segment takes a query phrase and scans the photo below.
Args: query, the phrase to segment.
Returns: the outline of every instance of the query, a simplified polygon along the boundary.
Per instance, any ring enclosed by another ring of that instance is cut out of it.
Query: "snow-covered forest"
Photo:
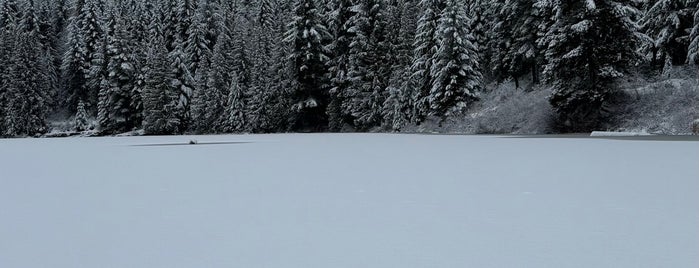
[[[518,89],[522,81],[548,88],[552,92],[541,96],[555,111],[556,132],[594,131],[611,115],[606,103],[616,94],[619,80],[632,70],[661,74],[669,73],[673,66],[699,64],[699,0],[351,0],[0,0],[0,136],[30,136],[50,131],[50,121],[69,120],[74,131],[92,130],[106,135],[141,129],[147,134],[212,133],[260,133],[298,131],[398,131],[409,125],[456,117],[480,101],[489,84],[512,81]]]

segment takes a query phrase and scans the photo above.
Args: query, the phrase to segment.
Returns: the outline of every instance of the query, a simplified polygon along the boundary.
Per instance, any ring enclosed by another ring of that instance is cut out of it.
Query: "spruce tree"
[[[244,91],[240,86],[238,82],[237,75],[233,74],[233,75],[228,87],[228,93],[226,105],[224,113],[223,130],[224,132],[233,133],[239,133],[247,131],[249,123],[247,122],[246,113],[247,105],[245,101]]]
[[[527,73],[531,73],[531,79],[533,83],[538,83],[540,70],[539,66],[542,60],[542,56],[537,43],[543,25],[545,20],[537,6],[538,1],[530,0],[523,0],[519,1],[511,0],[506,0],[505,2],[494,7],[498,9],[494,31],[496,44],[493,45],[497,50],[496,56],[492,62],[494,71],[495,79],[502,80],[510,78],[514,79],[516,86],[519,87],[519,78]]]
[[[195,125],[193,126],[196,131],[202,133],[216,133],[224,131],[223,121],[224,112],[228,95],[227,93],[229,84],[233,79],[234,67],[234,58],[231,52],[233,44],[228,31],[223,31],[219,36],[213,49],[211,62],[206,74],[203,87],[196,91],[192,106],[192,114]]]
[[[145,85],[143,89],[143,128],[146,134],[151,135],[163,135],[180,133],[181,124],[180,119],[179,98],[180,92],[176,86],[177,82],[172,75],[170,65],[168,61],[169,57],[166,47],[166,40],[162,33],[155,27],[151,26],[150,34],[152,35],[146,64]],[[152,25],[160,21],[154,18]]]
[[[432,87],[428,98],[430,106],[430,115],[439,116],[447,116],[454,110],[463,110],[468,103],[477,99],[476,94],[481,89],[482,77],[479,67],[476,48],[473,44],[473,37],[469,30],[469,19],[465,13],[466,8],[461,0],[447,0],[446,5],[441,14],[437,28],[438,40],[437,38],[438,48],[434,58],[431,73],[433,78]]]
[[[412,100],[413,105],[411,117],[415,123],[420,123],[424,121],[429,113],[430,108],[429,101],[429,94],[432,88],[433,80],[431,72],[434,57],[437,52],[437,47],[438,43],[437,38],[438,34],[437,29],[439,17],[442,11],[443,6],[440,0],[421,0],[420,5],[422,9],[422,14],[417,25],[414,46],[414,53],[413,62],[411,66],[412,74],[410,86],[413,93]]]
[[[353,32],[356,36],[350,45],[349,64],[349,70],[348,75],[351,83],[346,92],[347,99],[343,106],[344,112],[353,116],[357,128],[364,130],[381,125],[382,118],[381,109],[386,97],[386,90],[391,73],[391,69],[393,62],[390,42],[387,38],[387,22],[384,13],[385,6],[382,0],[362,0],[357,8],[358,12],[353,18],[354,22]]]
[[[386,129],[397,132],[401,130],[409,122],[407,117],[408,113],[406,112],[407,104],[409,100],[409,96],[402,90],[398,88],[394,87],[390,87],[386,90],[388,91],[388,96],[383,106],[382,112],[384,124]]]
[[[142,121],[141,117],[142,111],[138,109],[138,105],[134,105],[136,98],[140,99],[140,94],[134,95],[135,67],[132,51],[129,51],[128,43],[131,42],[126,31],[127,27],[124,20],[113,15],[111,24],[112,28],[107,32],[107,56],[108,60],[106,68],[107,76],[100,93],[100,99],[98,117],[101,130],[107,132],[119,132],[130,131],[140,126]]]
[[[622,77],[627,69],[636,59],[635,29],[627,14],[626,10],[630,8],[629,1],[595,0],[580,1],[559,1],[552,7],[556,12],[555,22],[547,34],[547,42],[546,56],[548,63],[545,69],[545,74],[553,85],[554,92],[550,99],[551,103],[558,113],[563,131],[588,131],[600,127],[605,114],[604,107],[614,89],[616,79]]]
[[[687,50],[689,43],[689,33],[692,26],[692,17],[694,8],[690,1],[682,0],[657,0],[649,6],[640,23],[643,31],[648,37],[647,41],[641,47],[642,51],[650,58],[653,66],[660,69],[667,75],[671,66],[683,64],[687,58]]]
[[[78,105],[74,120],[73,127],[74,130],[80,132],[88,130],[90,127],[89,120],[89,116],[85,108],[85,104],[81,101]]]
[[[34,14],[32,9],[26,9],[21,20],[15,29],[13,38],[11,38],[14,50],[9,56],[8,66],[3,78],[4,98],[3,96],[4,131],[3,136],[30,136],[46,132],[48,128],[47,119],[50,100],[50,88],[47,84],[46,70],[42,68],[41,59],[43,53]]]
[[[695,65],[699,65],[699,8],[697,8],[693,16],[693,25],[692,29],[690,33],[690,41],[688,49],[687,63]],[[697,2],[697,7],[699,7],[699,2]]]
[[[68,106],[73,110],[81,100],[87,104],[88,110],[96,111],[97,101],[97,97],[99,89],[96,85],[89,86],[87,82],[92,66],[91,64],[100,48],[104,37],[101,29],[99,16],[100,10],[95,0],[77,0],[73,7],[73,14],[70,19],[67,31],[68,37],[67,36],[66,50],[63,56],[61,70],[66,93]]]
[[[327,125],[326,107],[328,102],[327,69],[326,65],[329,52],[323,43],[329,35],[325,26],[322,21],[314,0],[299,0],[296,4],[294,11],[295,15],[291,24],[291,28],[287,33],[286,41],[292,43],[293,47],[291,54],[294,64],[293,74],[296,86],[292,94],[293,109],[296,113],[293,122],[293,128],[297,130],[312,130],[316,131],[325,129]]]
[[[357,14],[357,10],[351,0],[334,0],[330,2],[331,7],[331,11],[329,15],[329,28],[333,40],[328,48],[332,55],[329,63],[329,67],[331,88],[329,93],[330,97],[330,102],[328,106],[329,129],[332,131],[340,131],[345,123],[353,123],[347,114],[343,112],[342,107],[347,95],[347,90],[350,85],[350,79],[348,76],[349,54],[350,45],[353,41],[356,35],[352,30],[355,21],[354,18]]]

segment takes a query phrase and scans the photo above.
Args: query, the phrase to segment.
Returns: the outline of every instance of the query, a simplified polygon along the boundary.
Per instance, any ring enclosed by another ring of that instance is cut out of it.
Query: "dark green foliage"
[[[287,36],[286,40],[294,45],[291,56],[294,63],[294,76],[296,88],[291,95],[294,110],[293,129],[307,131],[317,131],[324,130],[328,124],[326,109],[328,102],[327,65],[329,51],[324,45],[325,40],[330,37],[324,25],[314,0],[300,0],[295,7],[295,17]]]
[[[561,125],[564,131],[577,132],[593,130],[599,127],[605,115],[604,105],[615,88],[614,82],[636,61],[634,30],[634,25],[625,15],[625,9],[629,8],[628,1],[595,1],[596,6],[588,6],[586,0],[560,2],[554,7],[558,14],[552,27],[547,34],[547,43],[546,57],[549,62],[545,70],[548,79],[555,89],[550,101],[559,114]]]

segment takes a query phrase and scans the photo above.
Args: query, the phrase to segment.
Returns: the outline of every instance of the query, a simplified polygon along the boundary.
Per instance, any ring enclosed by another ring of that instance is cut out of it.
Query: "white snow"
[[[464,136],[356,134],[340,135],[300,135],[88,138],[0,140],[0,266],[16,268],[51,268],[102,267],[157,268],[190,267],[293,268],[530,267],[654,267],[693,268],[699,265],[699,142],[638,141],[573,138],[548,139]]]

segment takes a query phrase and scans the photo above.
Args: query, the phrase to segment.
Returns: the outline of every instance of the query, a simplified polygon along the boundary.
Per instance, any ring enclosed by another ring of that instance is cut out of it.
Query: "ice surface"
[[[593,137],[623,137],[642,136],[648,136],[653,135],[646,132],[615,132],[597,131],[593,131],[590,136]]]
[[[178,267],[304,268],[519,267],[650,267],[699,268],[699,142],[627,141],[595,139],[528,139],[472,136],[352,135],[297,135],[87,138],[0,140],[0,266],[13,268],[36,267],[68,268],[85,267],[173,268]],[[198,145],[188,145],[189,140],[198,140]]]

